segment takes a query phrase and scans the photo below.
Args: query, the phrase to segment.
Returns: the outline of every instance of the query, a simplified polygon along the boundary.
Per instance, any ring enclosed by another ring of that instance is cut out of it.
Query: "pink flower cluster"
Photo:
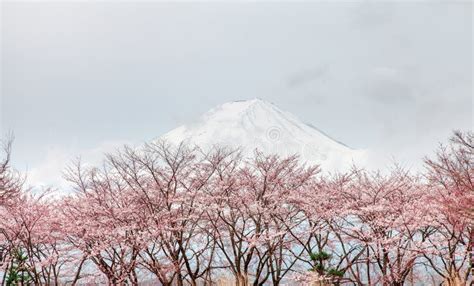
[[[151,144],[140,150],[125,148],[116,154],[108,155],[101,168],[85,168],[78,162],[67,170],[67,178],[74,184],[76,192],[70,196],[50,197],[48,191],[40,194],[22,188],[21,179],[8,168],[8,155],[0,172],[0,279],[23,279],[24,284],[49,284],[107,283],[111,285],[158,283],[165,285],[192,285],[216,283],[221,277],[233,277],[234,285],[299,284],[313,285],[317,282],[366,285],[400,285],[425,281],[462,281],[466,283],[471,279],[469,257],[473,242],[474,170],[474,137],[472,133],[456,133],[448,147],[441,147],[434,159],[426,159],[427,173],[413,174],[397,167],[388,172],[374,172],[354,167],[350,172],[323,176],[318,166],[303,166],[297,157],[280,158],[256,152],[253,158],[243,158],[238,151],[220,148],[207,152],[185,146],[172,147],[163,142]]]

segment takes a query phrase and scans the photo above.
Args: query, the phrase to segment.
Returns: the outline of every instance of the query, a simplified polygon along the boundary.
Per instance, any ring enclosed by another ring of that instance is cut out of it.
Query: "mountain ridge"
[[[299,155],[302,160],[311,164],[318,164],[330,170],[345,168],[355,162],[365,162],[366,154],[365,150],[355,150],[329,136],[318,128],[311,124],[304,123],[294,115],[278,108],[275,104],[256,98],[249,100],[240,100],[229,102],[216,106],[199,117],[195,122],[180,126],[160,136],[157,140],[164,140],[172,144],[179,144],[183,142],[187,144],[196,145],[204,149],[219,145],[235,148],[240,148],[246,156],[250,156],[256,148],[266,154],[277,154],[282,156]]]

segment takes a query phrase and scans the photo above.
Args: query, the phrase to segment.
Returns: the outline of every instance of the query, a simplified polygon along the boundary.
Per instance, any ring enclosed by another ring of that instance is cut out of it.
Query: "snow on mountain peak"
[[[332,139],[311,125],[304,123],[290,113],[281,110],[273,104],[260,99],[252,99],[250,100],[242,100],[225,103],[210,110],[201,116],[196,122],[179,127],[163,135],[158,139],[167,141],[173,144],[184,142],[188,144],[194,144],[204,149],[219,145],[242,149],[244,155],[250,155],[257,149],[268,154],[278,154],[284,156],[296,154],[309,164],[319,164],[324,168],[332,170],[345,168],[354,162],[360,162],[365,161],[365,151],[352,149]]]

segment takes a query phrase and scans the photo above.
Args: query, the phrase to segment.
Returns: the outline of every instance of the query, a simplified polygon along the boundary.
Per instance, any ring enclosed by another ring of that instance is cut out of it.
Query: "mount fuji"
[[[256,149],[266,154],[277,154],[282,156],[297,155],[305,162],[309,164],[319,164],[324,170],[336,170],[345,169],[353,163],[365,163],[367,155],[365,150],[355,150],[331,138],[316,128],[309,124],[304,123],[292,114],[281,110],[273,104],[259,99],[229,102],[216,107],[203,114],[198,120],[193,123],[181,126],[169,132],[158,138],[172,144],[184,143],[198,146],[204,150],[217,146],[224,146],[232,148],[240,148],[245,156],[251,156]]]

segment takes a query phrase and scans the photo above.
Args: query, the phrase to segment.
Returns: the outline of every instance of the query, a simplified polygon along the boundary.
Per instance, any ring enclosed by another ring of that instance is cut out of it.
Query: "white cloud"
[[[27,173],[27,185],[35,188],[40,187],[51,187],[61,192],[71,190],[71,185],[63,178],[63,173],[65,169],[75,158],[80,157],[83,162],[87,164],[95,165],[99,164],[104,158],[105,153],[113,152],[126,144],[130,145],[132,142],[118,141],[106,141],[93,148],[80,150],[71,146],[67,148],[63,146],[50,146],[40,164],[38,164],[32,168]]]

